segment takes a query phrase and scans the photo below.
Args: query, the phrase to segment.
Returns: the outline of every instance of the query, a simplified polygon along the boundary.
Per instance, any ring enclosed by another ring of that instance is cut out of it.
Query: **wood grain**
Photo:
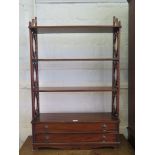
[[[85,122],[87,123],[78,122],[60,123],[51,122],[49,123],[34,123],[34,128],[36,132],[34,133],[93,133],[116,132],[117,134],[117,128],[118,122],[116,121],[115,123],[111,122],[97,123],[89,122],[91,123]]]
[[[51,59],[53,58],[50,59],[46,58],[48,59],[43,58],[45,59],[38,58],[40,59],[33,59],[33,61],[119,61],[119,59],[115,58],[55,58]]]
[[[19,152],[19,155],[135,155],[134,150],[130,144],[128,142],[123,135],[120,135],[120,147],[114,149],[112,148],[102,148],[98,149],[80,150],[78,148],[73,150],[69,150],[51,149],[42,149],[34,150],[33,152],[32,143],[32,138],[31,136],[27,137],[26,141],[25,142],[21,148]],[[95,143],[94,146],[95,148]]]
[[[39,87],[39,89],[35,89],[32,91],[41,92],[97,92],[108,91],[112,91],[112,87]]]
[[[44,143],[42,142],[47,143],[70,143],[87,142],[104,142],[102,143],[111,142],[116,142],[117,136],[116,134],[105,134],[99,133],[101,134],[92,133],[94,134],[90,133],[92,134],[86,133],[88,134],[78,133],[74,134],[68,133],[56,133],[52,134],[43,133],[35,135],[35,143]]]
[[[36,119],[31,122],[34,123],[43,123],[56,122],[61,123],[59,122],[65,123],[69,122],[74,123],[73,120],[77,120],[82,123],[82,122],[86,123],[91,122],[97,123],[98,122],[118,122],[119,120],[119,119],[112,116],[110,112],[109,114],[108,112],[106,113],[40,113],[40,115]]]
[[[32,31],[36,31],[38,34],[51,33],[112,33],[114,29],[118,29],[122,27],[118,25],[117,26],[109,25],[71,25],[73,26],[69,25],[66,25],[62,26],[58,25],[56,26],[29,26],[29,27]]]

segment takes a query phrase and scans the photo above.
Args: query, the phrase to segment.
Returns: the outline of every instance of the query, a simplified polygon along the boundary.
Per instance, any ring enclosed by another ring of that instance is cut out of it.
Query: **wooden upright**
[[[56,148],[71,149],[84,148],[91,149],[89,148],[110,147],[115,147],[119,145],[119,102],[120,80],[120,32],[121,24],[117,18],[113,17],[113,25],[101,25],[67,26],[37,26],[37,18],[35,17],[29,24],[30,46],[30,56],[31,78],[32,107],[32,129],[33,145],[33,149],[46,147],[51,148]],[[38,63],[43,61],[106,61],[112,61],[112,86],[88,87],[39,87]],[[55,59],[51,58],[47,59],[38,58],[38,35],[44,33],[113,33],[113,58],[65,58]],[[111,91],[112,97],[112,108],[111,112],[95,113],[40,113],[39,102],[39,93],[44,92],[90,92],[100,92]]]

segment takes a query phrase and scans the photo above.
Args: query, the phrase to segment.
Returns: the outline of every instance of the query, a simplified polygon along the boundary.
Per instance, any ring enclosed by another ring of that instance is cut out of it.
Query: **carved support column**
[[[29,26],[30,42],[30,59],[31,75],[31,88],[32,104],[32,118],[35,119],[39,114],[40,113],[39,108],[39,92],[37,92],[33,91],[39,88],[39,84],[38,67],[38,39],[37,32],[31,29],[33,26],[37,26],[37,18],[33,19],[32,18],[32,22],[29,22]]]
[[[121,26],[120,20],[119,22],[118,19],[114,17],[113,20],[113,58],[116,58],[117,60],[118,61],[113,61],[112,78],[112,89],[113,87],[112,96],[112,115],[116,117],[120,116],[119,115],[119,102],[120,86],[120,67],[119,63],[120,59],[120,29],[118,28],[121,28],[116,26]]]

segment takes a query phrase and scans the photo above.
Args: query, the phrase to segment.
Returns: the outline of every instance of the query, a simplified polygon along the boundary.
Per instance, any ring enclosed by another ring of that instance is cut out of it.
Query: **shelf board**
[[[108,91],[112,91],[112,87],[39,87],[39,89],[35,89],[32,91],[41,92],[99,92]]]
[[[56,58],[57,59],[52,58],[54,59],[33,59],[33,61],[119,61],[119,59],[117,58],[60,58],[62,59]]]
[[[60,122],[58,123],[62,122],[62,123],[64,122],[73,123],[73,120],[78,120],[78,121],[74,123],[82,122],[81,123],[87,122],[85,123],[92,122],[97,122],[114,121],[119,121],[119,119],[115,117],[114,118],[110,112],[103,112],[105,113],[101,112],[103,113],[40,113],[40,115],[36,118],[38,119],[32,120],[32,123],[44,123],[55,122],[53,123]]]
[[[69,26],[70,25],[65,25],[63,26],[29,26],[30,29],[34,31],[37,31],[38,34],[51,33],[102,33],[100,32],[105,33],[112,33],[114,29],[118,29],[122,27],[121,26],[105,25],[77,25],[79,26],[75,25]]]

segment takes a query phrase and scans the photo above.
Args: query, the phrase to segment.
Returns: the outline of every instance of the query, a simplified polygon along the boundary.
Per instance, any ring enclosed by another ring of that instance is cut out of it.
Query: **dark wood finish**
[[[31,88],[32,104],[32,117],[34,118],[38,116],[40,111],[39,110],[39,93],[37,92],[33,92],[33,88],[35,87],[39,87],[39,83],[38,68],[38,63],[34,63],[33,60],[34,58],[38,59],[38,42],[37,33],[32,32],[29,28],[30,44],[30,62],[31,78]],[[32,18],[32,22],[29,22],[29,27],[33,26],[32,25],[36,26],[37,24],[37,18],[33,19]]]
[[[119,117],[119,102],[120,80],[120,63],[116,61],[113,61],[112,76],[112,86],[113,90],[112,93],[112,115],[116,117]],[[117,58],[119,61],[120,57],[120,29],[113,29],[113,58]],[[116,17],[113,17],[113,26],[116,26],[117,25],[121,27],[121,24]]]
[[[118,147],[120,144],[120,142],[116,142],[116,141],[114,142],[84,142],[72,143],[74,142],[70,143],[39,143],[33,144],[33,148],[35,149],[46,148],[63,149],[90,149],[90,148],[94,149],[98,148],[102,148],[106,147],[106,148],[110,147],[115,148],[113,147]]]
[[[102,25],[68,26],[37,26],[37,18],[33,19],[29,24],[30,42],[30,56],[31,78],[32,107],[32,125],[33,145],[33,149],[45,147],[54,148],[87,148],[110,147],[114,147],[118,146],[120,142],[118,137],[119,131],[119,101],[120,79],[120,70],[119,66],[120,52],[120,32],[121,24],[115,16],[113,19],[113,25]],[[40,61],[112,61],[113,65],[112,74],[112,87],[108,86],[104,86],[70,87],[39,87],[38,62]],[[38,35],[43,33],[113,33],[113,58],[67,58],[45,59],[38,59]],[[112,109],[111,113],[52,113],[45,113],[41,114],[39,106],[39,92],[103,92],[106,91],[112,91]]]
[[[39,92],[93,92],[91,91],[95,92],[100,91],[100,92],[105,91],[112,91],[112,87],[39,87],[39,89],[35,88],[37,89],[34,89],[34,91]]]
[[[116,26],[110,25],[83,25],[79,26],[81,25],[75,26],[77,25],[71,26],[66,26],[68,25],[64,26],[38,26],[34,25],[33,27],[32,25],[28,27],[31,29],[31,30],[36,32],[36,30],[38,34],[51,33],[112,33],[113,31],[113,29],[118,29],[122,27],[119,25],[114,25]]]
[[[72,28],[76,30],[77,29],[85,29],[85,28],[89,29],[93,30],[91,29],[97,29],[95,28],[99,29],[114,28],[121,28],[121,26],[119,25],[53,25],[47,26],[41,25],[43,26],[33,25],[33,24],[28,27],[31,29],[36,29],[34,28],[38,29],[41,28],[47,29],[45,28],[50,29],[62,29],[63,28],[67,30],[72,29]],[[34,20],[33,18],[32,20]]]
[[[97,144],[92,142],[90,143],[85,143],[82,145],[83,149],[88,149],[90,150],[81,150],[79,149],[81,144],[77,144],[73,143],[69,144],[68,142],[66,145],[66,143],[60,146],[59,144],[59,148],[61,147],[63,149],[42,149],[37,150],[33,151],[32,144],[32,138],[31,136],[27,137],[27,138],[22,147],[20,148],[19,155],[75,155],[73,154],[78,155],[134,155],[134,151],[130,144],[128,142],[123,135],[120,135],[120,142],[121,142],[119,147],[114,149],[110,148],[106,148],[102,149],[103,148],[98,149],[89,149],[91,148],[97,148],[98,146],[102,147],[104,145],[105,147],[105,144],[101,143],[97,143]],[[53,146],[54,145],[49,145],[50,148],[51,146],[55,147],[57,146],[56,144]],[[73,150],[66,150],[67,147],[67,149],[76,148]],[[65,151],[63,148],[63,145],[65,145]],[[46,145],[48,145],[47,143]]]
[[[129,43],[128,66],[129,66],[128,69],[128,111],[128,139],[130,143],[131,143],[134,148],[135,146],[135,0],[130,0],[129,3]]]
[[[34,138],[34,142],[33,144],[38,147],[45,147],[43,146],[49,147],[49,144],[55,146],[59,147],[63,144],[76,143],[74,144],[83,142],[82,144],[83,146],[83,143],[91,142],[107,144],[112,143],[117,144],[115,143],[119,144],[118,133],[119,124],[119,120],[115,117],[112,117],[111,113],[52,113],[41,113],[39,117],[36,119],[32,121],[33,128],[35,131]]]
[[[66,123],[38,123],[34,124],[34,129],[39,133],[68,133],[66,132],[75,133],[99,133],[104,132],[102,133],[114,131],[115,133],[117,130],[117,122],[115,123],[109,123],[111,122],[105,123],[77,123],[76,121],[76,123],[72,121],[73,122],[68,123],[64,122]]]
[[[115,122],[119,121],[119,119],[115,117],[112,116],[110,112],[109,113],[105,112],[103,113],[40,113],[40,114],[37,118],[32,121],[32,123],[44,123],[55,122],[53,123],[59,122],[64,123],[62,122],[66,123],[73,122],[74,119],[81,123],[83,122],[85,123],[92,122],[96,123],[97,122],[103,122],[101,123],[108,122]]]
[[[35,139],[36,143],[43,143],[41,142],[48,143],[69,143],[86,142],[104,142],[102,143],[111,142],[116,142],[117,138],[117,134],[107,134],[97,133],[99,134],[93,133],[85,133],[87,134],[81,133],[73,133],[75,134],[67,133],[56,133],[52,134],[42,133],[41,134],[37,134],[35,135]]]
[[[119,61],[119,59],[117,58],[60,58],[62,59],[57,58],[53,59],[55,58],[51,59],[33,59],[33,61]]]

